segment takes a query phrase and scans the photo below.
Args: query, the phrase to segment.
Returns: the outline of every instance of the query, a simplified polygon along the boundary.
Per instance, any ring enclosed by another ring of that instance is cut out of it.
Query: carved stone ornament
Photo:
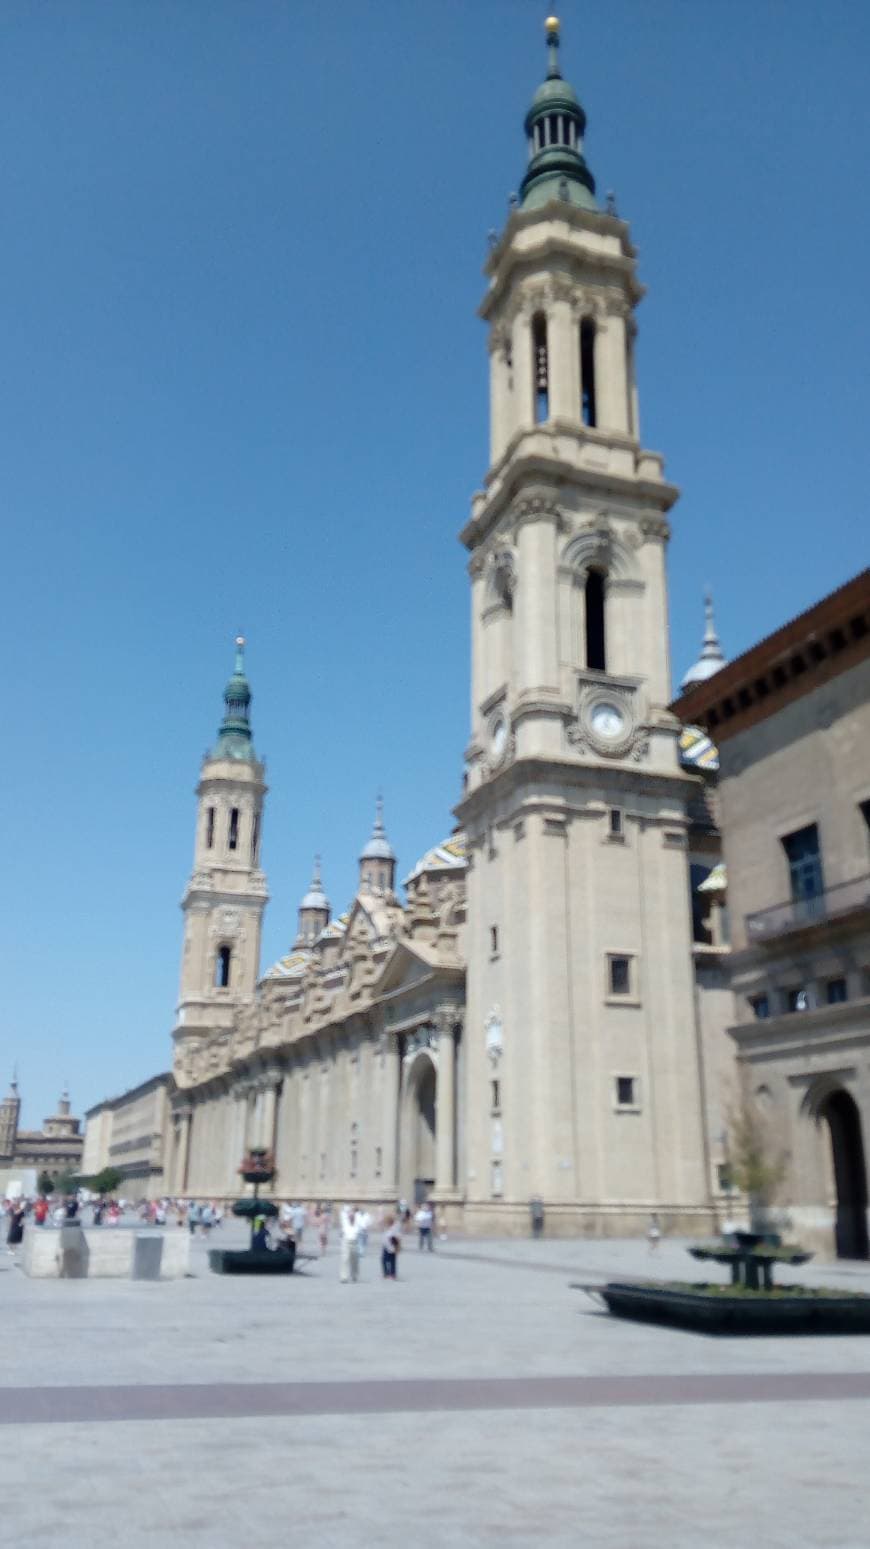
[[[496,1004],[491,1009],[484,1023],[486,1053],[493,1067],[497,1066],[504,1052],[503,1035],[503,1025],[500,1007]]]
[[[649,754],[648,726],[639,721],[631,693],[618,685],[599,683],[582,689],[576,715],[566,726],[566,739],[578,754],[617,759],[629,757],[638,763]]]
[[[640,532],[646,540],[653,539],[666,541],[670,538],[671,532],[670,525],[665,517],[657,514],[641,517],[639,524]]]

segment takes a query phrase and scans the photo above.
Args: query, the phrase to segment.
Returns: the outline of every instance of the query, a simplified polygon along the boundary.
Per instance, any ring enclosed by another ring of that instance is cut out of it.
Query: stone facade
[[[822,1252],[868,1256],[866,1136],[870,1119],[870,570],[865,572],[721,671],[709,682],[689,689],[675,707],[678,713],[704,724],[719,743],[721,770],[719,795],[732,916],[732,983],[737,1011],[731,1034],[738,1050],[746,1098],[765,1130],[770,1154],[782,1156],[787,1170],[778,1196],[800,1238]]]
[[[166,1192],[164,1174],[164,1151],[169,1128],[170,1105],[175,1086],[172,1076],[165,1072],[114,1098],[105,1100],[87,1110],[82,1173],[91,1177],[110,1166],[118,1170],[125,1179],[119,1192],[135,1199],[159,1197]]]

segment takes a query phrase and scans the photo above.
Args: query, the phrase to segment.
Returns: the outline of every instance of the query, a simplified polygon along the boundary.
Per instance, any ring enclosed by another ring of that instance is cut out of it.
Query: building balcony
[[[870,873],[824,890],[812,897],[791,900],[748,914],[745,918],[747,941],[750,945],[775,939],[792,932],[804,930],[851,914],[870,909]]]

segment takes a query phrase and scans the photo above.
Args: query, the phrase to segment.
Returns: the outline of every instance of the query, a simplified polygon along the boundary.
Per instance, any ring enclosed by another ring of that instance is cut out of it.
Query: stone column
[[[595,340],[595,368],[598,427],[605,431],[628,432],[628,395],[625,318],[620,313],[614,312],[597,321]]]
[[[514,429],[530,430],[535,425],[535,398],[531,322],[531,318],[523,309],[516,314],[513,324],[513,353],[515,420]]]
[[[455,1187],[455,1045],[454,1025],[456,1012],[453,1007],[439,1009],[435,1017],[438,1045],[436,1118],[436,1191],[439,1195],[451,1193]]]
[[[382,1152],[381,1187],[388,1198],[395,1198],[398,1193],[398,1138],[400,1083],[400,1071],[399,1048],[397,1040],[388,1033],[382,1033],[384,1045],[382,1080],[382,1118],[381,1122]]]
[[[273,1147],[277,1097],[277,1084],[271,1079],[261,1093],[258,1102],[260,1116],[259,1123],[259,1145],[270,1151]]]
[[[181,1147],[180,1151],[181,1157],[181,1170],[180,1191],[182,1195],[187,1191],[190,1168],[190,1161],[193,1113],[192,1108],[189,1106],[182,1111]]]
[[[579,331],[569,300],[560,298],[553,302],[548,312],[549,396],[550,417],[577,422],[580,418],[579,397]]]

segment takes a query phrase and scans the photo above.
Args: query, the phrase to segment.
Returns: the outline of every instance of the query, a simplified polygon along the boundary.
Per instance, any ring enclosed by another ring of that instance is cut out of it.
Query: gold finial
[[[549,15],[545,22],[545,31],[548,36],[552,33],[559,35],[560,27],[560,21],[558,17],[554,15]]]

